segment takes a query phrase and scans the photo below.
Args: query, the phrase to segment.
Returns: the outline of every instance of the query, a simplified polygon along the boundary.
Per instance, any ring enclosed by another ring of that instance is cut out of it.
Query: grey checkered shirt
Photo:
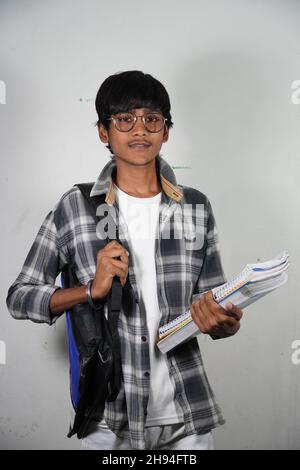
[[[194,294],[206,291],[225,282],[219,253],[216,227],[210,203],[206,196],[197,190],[177,184],[173,170],[161,156],[156,156],[157,172],[162,188],[162,195],[155,252],[157,279],[157,293],[161,314],[160,327],[188,309]],[[7,306],[12,316],[17,319],[29,319],[35,322],[53,324],[60,315],[52,317],[49,306],[51,297],[59,287],[55,285],[57,276],[68,263],[74,264],[78,280],[84,285],[95,276],[97,251],[104,247],[105,241],[97,237],[95,221],[79,189],[73,186],[60,200],[45,218],[29,252],[19,275],[8,291]],[[129,279],[135,299],[129,312],[121,311],[118,325],[121,348],[123,380],[121,389],[116,401],[106,403],[104,416],[109,427],[117,436],[131,439],[132,449],[145,449],[144,431],[151,376],[148,342],[141,339],[148,336],[145,313],[140,307],[132,256],[129,256]],[[197,339],[193,338],[166,353],[170,378],[174,386],[174,401],[182,411],[186,434],[204,433],[225,422],[216,401],[205,371]],[[114,191],[113,180],[116,167],[115,158],[106,164],[91,191],[91,195],[106,194],[106,203],[118,212],[118,207]],[[184,208],[186,191],[192,195],[193,202],[204,208],[199,215],[189,209],[183,236],[170,238],[164,235],[166,227],[176,229],[175,211]],[[203,238],[203,246],[190,250],[190,241],[194,225]],[[120,230],[120,240],[130,253],[130,244],[126,238],[126,227]]]

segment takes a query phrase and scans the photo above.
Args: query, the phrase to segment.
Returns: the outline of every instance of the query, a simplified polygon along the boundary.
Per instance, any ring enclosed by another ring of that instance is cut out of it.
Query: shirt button
[[[147,341],[147,337],[146,336],[142,336],[141,338],[143,342]]]
[[[149,372],[145,372],[144,375],[145,377],[149,377],[150,375],[150,373]]]
[[[138,298],[135,298],[135,301],[138,305],[139,301]]]

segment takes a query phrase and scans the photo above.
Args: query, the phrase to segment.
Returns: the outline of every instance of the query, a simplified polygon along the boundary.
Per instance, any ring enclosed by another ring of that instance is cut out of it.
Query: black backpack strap
[[[120,388],[121,382],[121,362],[120,341],[118,331],[118,321],[121,307],[122,303],[122,286],[119,277],[115,276],[113,281],[110,295],[108,301],[108,321],[112,339],[112,346],[114,358],[114,365],[115,369],[114,378],[114,382],[108,401],[114,401],[118,394]]]
[[[115,370],[114,377],[114,381],[108,401],[113,401],[116,397],[119,391],[121,379],[121,363],[120,344],[118,332],[118,323],[119,315],[122,305],[122,295],[123,291],[119,276],[115,276],[112,283],[112,287],[108,299],[108,321],[112,339],[112,346],[114,358],[114,364]],[[94,183],[82,183],[76,185],[80,190],[85,199],[91,208],[91,212],[95,220],[96,224],[99,222],[99,218],[96,214],[97,208],[99,205],[105,203],[105,194],[91,197],[90,193]],[[118,235],[118,227],[116,227],[116,238],[121,245]],[[109,242],[110,238],[107,238],[107,242]]]

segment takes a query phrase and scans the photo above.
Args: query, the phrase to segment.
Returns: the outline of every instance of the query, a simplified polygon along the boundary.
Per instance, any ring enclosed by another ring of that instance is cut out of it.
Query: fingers
[[[127,263],[120,260],[118,260],[106,257],[102,259],[102,260],[106,274],[107,272],[112,278],[116,275],[123,278],[126,278],[128,273],[128,265]]]
[[[113,242],[108,243],[104,248],[98,251],[97,255],[97,259],[98,263],[102,264],[103,258],[111,258],[109,259],[117,258],[121,259],[124,262],[128,264],[128,258],[129,254],[127,250],[121,245],[117,242],[115,241],[111,241]]]
[[[206,333],[210,333],[220,328],[225,327],[235,328],[242,315],[242,311],[235,306],[231,305],[228,311],[222,308],[214,299],[211,291],[202,296],[201,298],[192,303],[190,309],[193,320],[197,325],[201,332]]]
[[[106,255],[104,256],[108,256],[112,258],[116,257],[123,256],[124,260],[126,259],[125,256],[128,257],[129,255],[128,251],[120,244],[115,241],[111,241],[113,242],[110,242],[101,250],[98,252]]]
[[[98,251],[97,256],[97,272],[102,273],[110,278],[112,278],[116,275],[120,277],[122,285],[126,284],[126,278],[128,274],[128,258],[129,254],[127,250],[119,243],[115,239],[107,244],[104,248]]]
[[[100,253],[99,251],[99,256],[102,257],[106,257],[111,259],[118,258],[122,259],[124,262],[128,262],[128,257],[129,255],[125,248],[121,247],[123,248],[114,248],[107,251],[100,250],[102,251]]]
[[[124,251],[126,252],[122,252],[121,256],[120,254],[120,259],[124,262],[128,264],[128,260],[129,254],[127,250]]]
[[[95,299],[100,298],[104,298],[108,293],[111,287],[114,276],[118,276],[123,287],[125,286],[128,274],[128,259],[129,253],[122,245],[115,240],[110,242],[103,248],[97,252],[96,269],[93,285],[93,294]]]
[[[116,269],[120,270],[125,273],[126,272],[128,271],[128,264],[125,262],[121,260],[114,259],[110,259],[110,264],[114,266]]]
[[[242,310],[236,306],[231,302],[227,302],[225,305],[225,308],[227,312],[239,321],[242,318],[243,314]]]
[[[212,309],[216,316],[219,317],[221,322],[228,323],[229,325],[233,325],[242,318],[243,314],[242,310],[236,306],[231,302],[226,303],[224,308],[217,303],[214,299],[213,295],[211,291],[210,291],[204,296],[205,304],[207,307]],[[232,321],[233,318],[236,321]]]

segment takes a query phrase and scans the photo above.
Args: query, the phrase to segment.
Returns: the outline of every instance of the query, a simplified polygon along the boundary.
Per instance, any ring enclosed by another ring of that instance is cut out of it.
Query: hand
[[[193,320],[196,324],[201,332],[203,333],[222,338],[228,337],[234,335],[240,329],[240,321],[243,314],[242,310],[237,307],[230,302],[225,305],[226,309],[222,307],[214,300],[212,291],[209,291],[191,304],[190,309],[191,315]]]
[[[91,295],[93,300],[99,300],[105,297],[109,292],[111,288],[114,276],[119,276],[122,286],[125,285],[128,272],[128,258],[129,254],[125,248],[116,241],[114,240],[107,244],[104,248],[98,251],[97,256],[96,271],[91,290]],[[115,259],[119,257],[121,259]]]

